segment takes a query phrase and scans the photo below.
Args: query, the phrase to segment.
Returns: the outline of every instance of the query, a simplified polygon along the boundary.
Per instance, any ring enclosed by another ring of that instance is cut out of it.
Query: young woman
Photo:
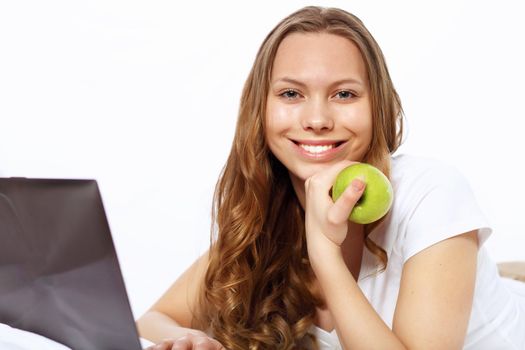
[[[503,281],[482,246],[491,232],[465,179],[452,167],[430,159],[407,156],[393,156],[402,139],[402,108],[378,45],[359,19],[341,9],[305,7],[281,21],[264,40],[244,88],[233,146],[216,188],[213,219],[217,228],[208,252],[194,263],[138,322],[140,335],[157,343],[157,349],[351,349],[525,349],[525,285],[511,285],[523,293],[521,300]],[[392,208],[384,218],[370,225],[359,225],[348,221],[348,216],[367,184],[356,179],[335,203],[330,199],[330,189],[339,171],[353,162],[366,162],[379,168],[392,182],[395,198]]]

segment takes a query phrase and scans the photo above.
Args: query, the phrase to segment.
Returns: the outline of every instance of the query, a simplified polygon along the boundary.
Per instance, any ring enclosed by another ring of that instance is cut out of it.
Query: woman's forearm
[[[342,257],[337,255],[323,257],[322,263],[312,265],[321,285],[328,306],[334,318],[337,332],[344,349],[407,349],[400,340],[384,322],[370,304],[347,268]]]
[[[140,337],[147,339],[155,343],[158,343],[168,338],[177,339],[189,333],[196,334],[203,334],[203,332],[198,330],[182,327],[173,319],[161,312],[151,310],[147,312],[136,321],[137,326]]]

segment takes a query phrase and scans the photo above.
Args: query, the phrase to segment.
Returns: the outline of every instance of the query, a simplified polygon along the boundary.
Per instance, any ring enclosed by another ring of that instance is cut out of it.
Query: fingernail
[[[352,184],[353,189],[358,192],[364,189],[365,185],[365,183],[362,179],[358,178],[357,178],[353,180],[351,184]]]

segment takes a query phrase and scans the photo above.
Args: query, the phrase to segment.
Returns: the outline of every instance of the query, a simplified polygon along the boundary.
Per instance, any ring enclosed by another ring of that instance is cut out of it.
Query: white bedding
[[[23,330],[11,327],[5,324],[0,323],[0,349],[5,350],[32,350],[36,349],[43,350],[72,350],[72,349],[64,345],[43,336]],[[154,344],[149,341],[140,337],[141,345],[143,349]]]

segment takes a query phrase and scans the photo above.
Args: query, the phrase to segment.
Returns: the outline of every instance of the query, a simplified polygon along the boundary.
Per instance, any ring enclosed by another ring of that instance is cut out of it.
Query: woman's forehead
[[[320,82],[324,80],[337,80],[352,79],[357,81],[366,82],[366,67],[360,51],[354,42],[342,36],[326,33],[292,33],[283,39],[277,51],[273,64],[271,82],[287,78],[305,82]]]

